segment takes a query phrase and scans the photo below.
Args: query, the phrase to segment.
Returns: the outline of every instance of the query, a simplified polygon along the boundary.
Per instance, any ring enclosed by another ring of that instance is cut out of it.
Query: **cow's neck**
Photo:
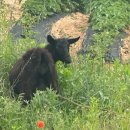
[[[49,44],[44,48],[47,49],[52,56],[53,59],[55,63],[58,61],[57,57],[56,56],[55,49]]]

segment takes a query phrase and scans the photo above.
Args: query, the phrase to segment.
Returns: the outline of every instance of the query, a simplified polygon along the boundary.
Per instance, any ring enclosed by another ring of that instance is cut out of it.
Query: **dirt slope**
[[[129,25],[128,29],[125,30],[125,32],[129,35],[124,39],[123,40],[124,44],[122,48],[121,49],[121,56],[123,63],[130,63],[130,27]]]
[[[72,56],[76,55],[76,54],[82,46],[82,44],[85,34],[88,24],[89,16],[78,12],[76,13],[72,13],[71,15],[65,16],[66,17],[60,19],[60,20],[53,24],[52,28],[51,33],[58,38],[67,37],[72,38],[80,36],[80,40],[74,45],[73,44],[70,50],[71,55],[74,55]]]

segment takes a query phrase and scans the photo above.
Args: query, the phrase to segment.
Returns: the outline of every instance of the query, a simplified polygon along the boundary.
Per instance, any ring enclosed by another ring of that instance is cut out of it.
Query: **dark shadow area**
[[[123,47],[124,41],[123,43],[123,39],[128,35],[124,32],[122,30],[119,35],[115,38],[114,43],[112,43],[112,44],[108,46],[108,50],[105,55],[105,61],[108,62],[114,62],[115,59],[119,59],[120,63],[122,61],[121,56],[120,48]]]
[[[49,34],[51,30],[52,24],[59,20],[61,18],[67,15],[68,14],[59,13],[61,14],[55,14],[51,16],[50,16],[46,19],[41,20],[38,22],[32,25],[30,30],[34,33],[33,34],[30,38],[34,39],[37,43],[42,43],[46,42],[46,38],[47,34]],[[18,22],[14,25],[10,31],[11,35],[12,34],[14,42],[15,41],[22,38],[26,38],[25,34],[25,30],[23,26],[20,23],[20,21],[16,21]]]
[[[115,38],[114,42],[110,45],[109,45],[106,53],[104,57],[106,62],[114,62],[115,59],[119,59],[121,61],[120,51],[120,47],[124,46],[122,45],[124,44],[122,39],[126,37],[127,35],[125,32],[121,31],[120,30],[120,34]],[[87,31],[86,32],[85,38],[81,49],[78,53],[78,55],[81,54],[83,55],[89,53],[89,51],[90,46],[94,45],[93,44],[93,42],[92,38],[94,34],[99,32],[98,30],[94,31],[96,30],[92,30],[92,27],[88,27]],[[92,55],[94,54],[90,54]],[[90,52],[91,53],[93,52]]]

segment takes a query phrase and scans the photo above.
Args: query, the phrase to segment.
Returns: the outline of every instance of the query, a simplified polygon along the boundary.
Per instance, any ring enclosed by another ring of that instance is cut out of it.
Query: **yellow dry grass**
[[[121,56],[123,63],[126,63],[130,61],[130,27],[129,25],[128,29],[125,30],[125,31],[128,35],[124,40],[123,38],[124,43],[123,47],[121,49]]]

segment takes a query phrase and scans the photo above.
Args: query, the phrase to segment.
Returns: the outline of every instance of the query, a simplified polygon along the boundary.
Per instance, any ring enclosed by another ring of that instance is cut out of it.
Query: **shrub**
[[[125,28],[130,24],[130,3],[126,0],[115,0],[117,1],[109,0],[101,0],[95,1],[97,0],[94,0],[90,1],[86,1],[86,10],[88,13],[92,13],[90,15],[90,25],[92,26],[93,30],[97,30],[96,31],[93,37],[94,45],[93,47],[92,47],[99,57],[103,57],[105,52],[106,52],[107,47],[111,44],[114,43],[115,39],[120,33]],[[100,53],[100,54],[98,53],[99,51]]]
[[[51,15],[55,13],[67,12],[71,12],[77,10],[79,10],[80,4],[84,3],[80,0],[81,1],[77,2],[73,0],[47,0],[49,1],[41,0],[28,0],[24,3],[23,8],[23,16],[21,20],[23,24],[27,24],[30,23],[37,21],[41,19],[44,19]],[[31,17],[31,21],[29,20]],[[26,22],[29,21],[30,21],[30,22]]]

